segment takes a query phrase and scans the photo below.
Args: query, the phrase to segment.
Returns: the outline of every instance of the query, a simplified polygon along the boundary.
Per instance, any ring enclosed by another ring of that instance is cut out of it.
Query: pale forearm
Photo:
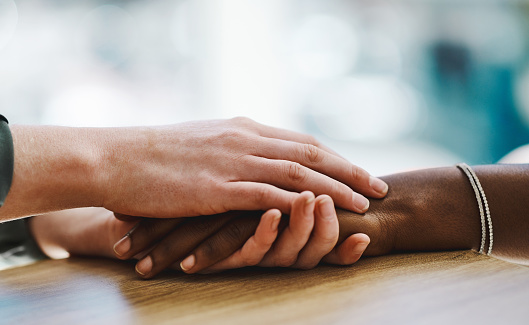
[[[21,126],[13,125],[11,131],[13,136],[15,160],[13,182],[4,206],[0,210],[0,220],[6,220],[63,209],[92,206],[98,206],[101,200],[96,188],[96,175],[100,154],[98,150],[97,140],[93,136],[98,133],[88,129],[59,127],[29,126]]]

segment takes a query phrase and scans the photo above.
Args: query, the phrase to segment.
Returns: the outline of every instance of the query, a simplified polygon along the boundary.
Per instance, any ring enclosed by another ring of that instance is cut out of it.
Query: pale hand
[[[218,214],[234,210],[266,210],[277,207],[282,213],[289,213],[292,202],[301,191],[308,190],[318,195],[327,193],[339,207],[359,212],[367,211],[369,201],[359,193],[372,197],[381,198],[387,193],[387,185],[360,168],[353,165],[309,136],[285,130],[265,126],[245,118],[237,118],[229,120],[200,121],[162,127],[141,127],[132,131],[128,128],[104,130],[107,140],[103,142],[104,153],[100,168],[106,172],[99,181],[104,194],[102,206],[117,213],[146,217],[176,217]]]

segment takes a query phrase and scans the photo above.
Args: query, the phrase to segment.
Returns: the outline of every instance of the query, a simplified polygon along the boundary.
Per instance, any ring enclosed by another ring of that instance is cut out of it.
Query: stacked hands
[[[359,231],[342,236],[350,230],[341,226],[334,205],[358,213],[366,213],[370,202],[366,197],[384,198],[389,188],[386,183],[346,160],[308,135],[262,125],[246,118],[237,118],[229,120],[201,121],[158,127],[83,129],[52,127],[12,127],[16,160],[14,181],[8,199],[0,211],[4,217],[18,217],[79,207],[102,207],[107,215],[101,223],[92,216],[78,216],[84,212],[52,212],[61,219],[37,217],[30,222],[32,233],[43,250],[47,252],[46,246],[61,246],[71,254],[116,256],[121,259],[139,258],[136,270],[141,277],[149,278],[170,267],[189,273],[210,272],[252,265],[293,267],[305,269],[315,267],[320,261],[339,264],[353,264],[362,254],[371,240]],[[64,144],[52,155],[37,149],[58,141]],[[53,175],[55,170],[66,171],[60,178]],[[24,163],[38,161],[41,165],[37,167]],[[80,165],[82,174],[73,173]],[[106,233],[108,238],[103,239],[100,233]],[[116,218],[108,216],[113,211]],[[86,238],[80,245],[79,238]]]
[[[16,160],[13,183],[0,214],[1,220],[51,212],[31,219],[29,223],[32,234],[44,252],[51,256],[54,247],[75,255],[88,255],[138,259],[135,270],[142,278],[150,278],[167,268],[179,269],[187,273],[210,272],[247,266],[311,268],[322,262],[344,265],[355,263],[362,255],[381,255],[396,251],[430,251],[478,248],[482,237],[476,196],[467,177],[456,167],[419,170],[387,176],[382,180],[353,165],[309,136],[262,125],[244,118],[230,120],[194,122],[162,127],[91,129],[51,127],[12,127]],[[486,192],[494,225],[494,256],[529,265],[527,231],[529,227],[527,191],[529,165],[509,165],[478,166],[475,170]],[[72,210],[81,207],[98,207]]]
[[[353,234],[337,246],[340,228],[334,204],[362,214],[369,208],[369,202],[362,194],[377,198],[385,197],[388,187],[384,182],[368,174],[365,170],[353,165],[310,136],[262,125],[244,118],[230,120],[187,123],[182,125],[179,139],[187,139],[179,145],[180,156],[178,161],[186,166],[177,182],[192,190],[182,194],[188,199],[182,201],[176,213],[168,215],[166,211],[157,211],[155,216],[210,215],[205,217],[157,219],[142,219],[112,248],[119,259],[140,258],[135,270],[141,277],[150,278],[167,268],[180,269],[187,273],[210,272],[247,266],[313,268],[321,261],[338,264],[352,264],[360,258],[370,241],[366,234]],[[108,208],[114,211],[131,211],[122,200],[107,202]],[[130,216],[120,213],[114,215],[123,223],[117,225],[121,232],[132,225]],[[271,207],[259,218],[260,213],[239,211]],[[314,190],[318,196],[309,191],[298,193],[304,189]],[[206,199],[205,195],[213,190],[217,191]],[[290,218],[282,218],[282,213],[290,213]]]
[[[248,266],[311,268],[321,262],[345,265],[354,263],[363,255],[380,255],[395,251],[478,249],[481,237],[478,206],[471,184],[457,167],[449,167],[414,171],[386,176],[381,180],[352,164],[310,136],[262,125],[244,118],[230,120],[204,121],[157,127],[117,128],[81,128],[12,126],[15,162],[12,186],[0,211],[1,221],[46,213],[29,220],[31,232],[44,252],[51,256],[55,247],[72,254],[116,257],[123,259],[137,258],[136,272],[143,278],[150,278],[167,268],[180,269],[187,273],[211,272]],[[486,192],[494,225],[494,256],[528,264],[527,231],[529,227],[527,191],[528,165],[509,165],[478,166],[475,170]]]
[[[362,255],[370,241],[368,235],[360,233],[350,235],[343,219],[341,231],[333,200],[327,194],[316,197],[309,191],[301,193],[293,202],[290,217],[283,217],[279,209],[269,209],[259,219],[260,213],[239,211],[204,217],[169,219],[144,219],[140,221],[131,221],[130,217],[117,214],[112,238],[118,238],[126,231],[125,236],[114,245],[113,250],[119,259],[139,258],[135,271],[143,278],[150,278],[167,268],[181,270],[187,273],[206,273],[249,266],[274,267],[290,267],[304,269],[314,268],[320,261],[334,264],[347,265],[355,263]],[[132,226],[132,231],[127,231]]]

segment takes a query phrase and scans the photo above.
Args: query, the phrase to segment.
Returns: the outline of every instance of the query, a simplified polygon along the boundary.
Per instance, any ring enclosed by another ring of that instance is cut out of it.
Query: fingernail
[[[383,195],[387,194],[388,189],[388,185],[383,181],[375,177],[371,176],[370,175],[369,183],[370,187],[376,191],[378,193]]]
[[[150,256],[148,256],[141,260],[137,263],[135,268],[137,273],[138,273],[143,276],[151,272],[153,264],[152,259]]]
[[[131,247],[131,240],[127,234],[125,237],[124,237],[114,245],[113,249],[116,254],[116,255],[121,256],[125,255],[130,249]]]
[[[195,255],[192,254],[184,259],[180,264],[181,269],[185,272],[186,272],[195,266],[196,262],[196,260]]]
[[[329,200],[328,198],[319,202],[320,213],[324,218],[329,219],[333,218],[335,214],[335,209],[334,205],[331,200]]]
[[[352,254],[357,255],[362,255],[367,247],[368,245],[368,243],[358,243],[353,250]]]
[[[355,193],[353,197],[353,203],[356,209],[363,212],[364,211],[366,211],[369,207],[369,200],[363,196]]]
[[[271,225],[271,229],[272,231],[276,231],[280,222],[281,218],[281,213],[277,213],[279,214],[275,215],[272,221]]]

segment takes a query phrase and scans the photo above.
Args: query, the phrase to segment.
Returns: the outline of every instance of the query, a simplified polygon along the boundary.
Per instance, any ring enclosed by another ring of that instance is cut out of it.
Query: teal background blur
[[[529,67],[528,63],[529,3],[524,1],[416,0],[384,1],[244,0],[126,1],[0,0],[0,110],[14,123],[83,126],[114,126],[179,123],[188,120],[248,116],[262,123],[313,134],[353,162],[377,175],[420,167],[440,166],[465,161],[472,164],[493,163],[514,148],[529,142]]]

